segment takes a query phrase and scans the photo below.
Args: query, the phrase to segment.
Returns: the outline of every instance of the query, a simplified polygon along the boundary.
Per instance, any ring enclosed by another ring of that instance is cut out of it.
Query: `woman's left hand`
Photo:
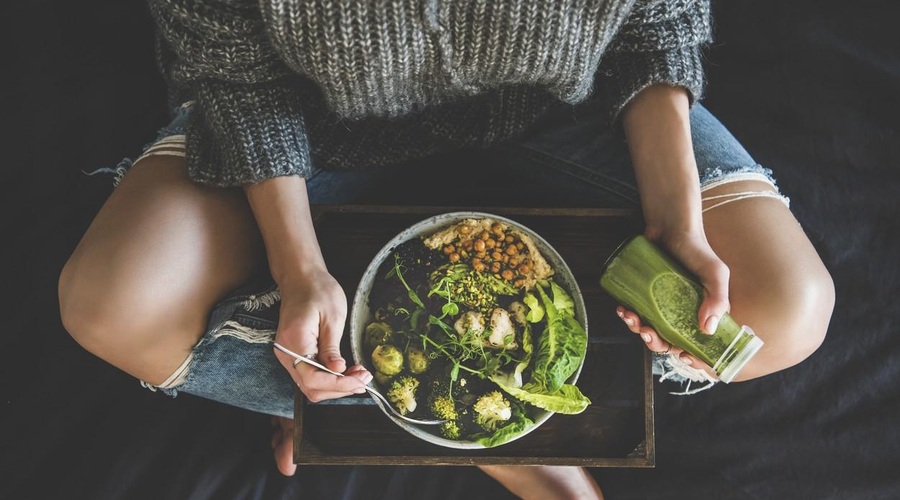
[[[698,313],[698,321],[702,330],[709,334],[714,333],[722,316],[730,309],[728,294],[729,270],[727,266],[715,253],[710,246],[701,227],[695,230],[682,230],[648,229],[644,235],[665,250],[683,265],[689,271],[698,277],[706,292]],[[639,334],[650,350],[657,352],[673,352],[684,362],[696,367],[709,367],[697,358],[671,345],[660,337],[651,327],[643,325],[637,314],[619,306],[616,312],[632,332]],[[707,370],[712,375],[711,368]]]
[[[662,84],[648,86],[637,94],[623,111],[623,123],[635,172],[646,227],[645,235],[679,261],[701,281],[706,293],[698,312],[698,320],[702,330],[711,334],[716,330],[719,320],[730,307],[728,296],[729,269],[709,245],[703,227],[699,176],[693,150],[689,114],[689,99],[685,89]],[[618,313],[632,331],[639,334],[651,350],[658,352],[674,352],[685,362],[695,367],[707,367],[700,360],[673,347],[659,337],[654,330],[642,324],[637,314],[620,307]]]

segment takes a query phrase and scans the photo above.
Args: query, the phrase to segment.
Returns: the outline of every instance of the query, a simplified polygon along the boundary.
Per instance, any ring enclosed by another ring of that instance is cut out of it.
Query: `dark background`
[[[715,1],[716,43],[708,52],[709,89],[705,104],[730,128],[759,162],[773,169],[798,218],[836,279],[837,305],[827,339],[818,352],[801,365],[760,380],[721,387],[685,399],[667,394],[671,387],[657,386],[657,468],[650,470],[596,470],[609,498],[900,499],[900,323],[900,98],[900,15],[892,0],[844,2],[757,0]],[[0,9],[2,152],[2,319],[0,373],[0,498],[381,498],[497,498],[501,491],[474,468],[308,467],[289,480],[278,475],[270,458],[268,418],[186,396],[173,401],[140,388],[136,381],[81,350],[60,327],[55,287],[60,268],[111,189],[109,177],[85,177],[80,171],[113,166],[123,157],[132,157],[166,120],[165,95],[153,61],[152,26],[142,1],[5,2]]]

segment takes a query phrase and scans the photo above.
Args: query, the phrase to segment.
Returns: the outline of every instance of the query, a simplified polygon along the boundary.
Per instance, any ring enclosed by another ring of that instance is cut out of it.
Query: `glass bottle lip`
[[[726,383],[730,383],[745,366],[756,354],[765,343],[760,338],[756,336],[752,329],[746,325],[742,325],[741,330],[736,338],[740,338],[744,333],[749,334],[750,338],[743,348],[722,371],[719,375],[719,381]],[[722,356],[723,359],[729,354],[728,350]]]
[[[601,277],[605,274],[610,264],[626,246],[634,240],[642,236],[641,234],[637,234],[628,237],[618,244],[614,251],[609,255],[601,267],[600,272]]]

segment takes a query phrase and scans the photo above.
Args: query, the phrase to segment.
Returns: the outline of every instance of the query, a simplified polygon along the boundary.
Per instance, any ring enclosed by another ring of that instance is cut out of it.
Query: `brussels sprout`
[[[364,328],[363,341],[368,350],[372,350],[376,347],[387,343],[390,341],[392,334],[392,328],[387,323],[381,322],[372,322]]]
[[[407,365],[411,373],[416,374],[420,374],[428,370],[431,363],[431,360],[425,352],[419,347],[410,345],[407,349],[406,356],[407,354]]]
[[[403,353],[395,346],[388,344],[384,344],[376,347],[372,353],[371,357],[375,370],[389,376],[397,375],[403,370]]]
[[[389,385],[393,377],[392,375],[387,375],[376,370],[373,375],[373,377],[377,384],[383,387],[385,387]]]

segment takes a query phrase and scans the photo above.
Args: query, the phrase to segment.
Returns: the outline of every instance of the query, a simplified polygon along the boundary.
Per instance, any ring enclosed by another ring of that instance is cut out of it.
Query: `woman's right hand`
[[[276,349],[275,355],[307,398],[313,402],[342,397],[365,392],[364,386],[372,379],[372,375],[361,365],[348,367],[339,350],[347,313],[347,303],[345,294],[339,284],[323,265],[284,277],[279,284],[281,295],[280,319],[275,341],[299,355],[316,354],[316,359],[330,369],[346,376],[338,377],[304,363],[294,364],[294,358]]]
[[[338,283],[328,271],[317,240],[311,212],[305,179],[293,175],[276,177],[245,187],[247,198],[260,230],[266,249],[270,270],[281,292],[280,318],[275,340],[284,347],[300,355],[316,354],[316,358],[328,368],[346,376],[338,377],[303,363],[294,364],[294,358],[276,349],[274,354],[306,396],[313,402],[336,398],[362,392],[373,376],[361,366],[347,367],[339,349],[347,313],[346,296]]]

